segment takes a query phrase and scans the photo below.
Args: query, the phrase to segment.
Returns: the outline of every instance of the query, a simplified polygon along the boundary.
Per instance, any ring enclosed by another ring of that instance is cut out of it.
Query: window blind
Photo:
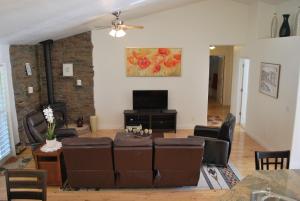
[[[11,150],[10,139],[8,123],[8,100],[7,93],[8,95],[7,82],[7,76],[5,67],[1,64],[0,65],[0,161],[4,158],[10,154]]]

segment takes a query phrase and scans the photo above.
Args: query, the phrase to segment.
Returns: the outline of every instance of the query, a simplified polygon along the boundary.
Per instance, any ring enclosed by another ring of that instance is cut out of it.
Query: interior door
[[[243,128],[245,128],[246,120],[247,105],[248,89],[248,85],[249,69],[250,61],[249,59],[245,59],[243,60],[242,69],[242,77],[241,94],[241,101],[240,118],[240,123]]]
[[[218,76],[217,93],[217,102],[222,105],[223,103],[223,96],[224,80],[224,73],[225,61],[224,63],[225,58],[220,56],[218,56],[219,60],[218,58]]]

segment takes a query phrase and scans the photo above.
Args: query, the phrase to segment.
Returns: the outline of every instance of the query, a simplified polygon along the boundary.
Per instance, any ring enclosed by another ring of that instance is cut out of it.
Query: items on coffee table
[[[137,136],[150,136],[152,133],[152,129],[142,129],[142,125],[138,125],[140,126],[131,127],[133,126],[126,126],[125,133],[132,133]]]

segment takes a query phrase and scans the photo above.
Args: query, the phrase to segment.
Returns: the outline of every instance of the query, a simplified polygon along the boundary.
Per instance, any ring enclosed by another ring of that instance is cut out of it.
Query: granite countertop
[[[239,183],[235,186],[228,192],[223,195],[219,200],[222,201],[250,201],[252,191],[261,190],[265,190],[269,187],[272,192],[279,194],[298,200],[300,200],[300,170],[273,170],[269,171],[257,171],[253,174],[246,177]]]

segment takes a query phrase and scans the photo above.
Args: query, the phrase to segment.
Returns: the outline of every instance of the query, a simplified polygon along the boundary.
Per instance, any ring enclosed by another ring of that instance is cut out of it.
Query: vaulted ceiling
[[[0,43],[17,44],[30,44],[51,38],[56,39],[79,33],[93,29],[95,26],[108,25],[113,18],[111,12],[119,9],[125,11],[122,16],[125,19],[141,17],[153,13],[204,0],[0,0]],[[263,0],[272,3],[278,3],[278,1],[287,1],[285,0]],[[250,3],[255,0],[235,0],[244,3]]]
[[[97,25],[109,25],[112,18],[111,12],[120,9],[125,11],[122,17],[126,18],[130,17],[131,18],[138,17],[162,10],[164,10],[190,3],[196,2],[201,0],[0,0],[0,43],[19,44],[35,43],[50,38],[56,39],[82,32],[90,30]]]

